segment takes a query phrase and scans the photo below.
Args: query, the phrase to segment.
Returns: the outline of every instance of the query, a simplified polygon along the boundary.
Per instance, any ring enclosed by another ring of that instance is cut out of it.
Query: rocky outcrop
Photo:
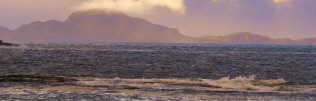
[[[0,46],[18,46],[20,45],[10,43],[2,42],[4,41],[0,40]]]

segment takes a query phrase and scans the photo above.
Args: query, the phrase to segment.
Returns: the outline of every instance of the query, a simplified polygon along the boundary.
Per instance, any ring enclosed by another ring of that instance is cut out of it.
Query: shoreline
[[[21,99],[17,96],[28,96],[33,99],[43,98],[48,100],[59,99],[64,99],[62,96],[66,95],[71,97],[71,99],[75,99],[79,97],[79,99],[88,99],[91,97],[80,98],[80,95],[86,95],[93,96],[100,99],[95,100],[107,100],[105,98],[114,98],[109,100],[128,99],[151,100],[157,99],[164,100],[178,99],[176,100],[201,100],[205,99],[220,100],[249,100],[247,99],[256,100],[287,100],[291,99],[304,100],[315,100],[316,85],[305,85],[289,83],[278,80],[279,82],[269,85],[264,83],[260,80],[252,81],[254,83],[261,83],[260,87],[265,87],[276,88],[276,91],[262,91],[253,89],[235,88],[229,88],[229,86],[222,86],[226,83],[215,86],[215,82],[219,82],[225,78],[218,80],[212,80],[212,82],[206,79],[125,79],[117,78],[109,79],[103,78],[81,77],[48,76],[40,76],[12,75],[5,76],[0,76],[1,85],[0,90],[1,100]],[[242,81],[241,78],[230,79],[228,82],[236,82],[234,87],[237,87],[239,82],[248,82],[252,80],[252,77],[244,77]],[[20,98],[24,100],[28,100],[28,98]],[[6,81],[1,81],[1,79],[6,79]],[[252,86],[259,86],[259,84],[255,85]],[[242,84],[245,86],[248,84]]]

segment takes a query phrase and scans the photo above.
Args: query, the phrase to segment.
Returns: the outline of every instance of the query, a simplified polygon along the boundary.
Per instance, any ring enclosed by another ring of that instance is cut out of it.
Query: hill
[[[3,39],[10,39],[10,37],[7,33],[11,31],[11,30],[5,27],[0,26],[0,40]]]
[[[213,40],[215,43],[228,44],[271,44],[288,45],[316,45],[316,38],[310,38],[306,39],[294,40],[289,38],[279,39],[272,39],[266,36],[259,35],[250,33],[251,32],[237,32],[229,35],[223,36],[210,36],[210,35],[198,37],[198,38],[203,39]]]
[[[94,9],[92,10],[80,11],[72,13],[66,21],[62,22],[54,20],[43,22],[39,21],[24,25],[21,26],[15,30],[11,31],[10,34],[13,38],[15,40],[40,41],[94,41],[117,42],[170,42],[174,43],[183,42],[187,42],[188,39],[190,43],[193,38],[186,36],[182,35],[178,30],[173,28],[169,28],[164,26],[153,24],[145,20],[140,18],[136,18],[128,16],[118,11],[110,10]]]
[[[0,26],[0,34],[5,34],[5,33],[10,31],[8,28]]]

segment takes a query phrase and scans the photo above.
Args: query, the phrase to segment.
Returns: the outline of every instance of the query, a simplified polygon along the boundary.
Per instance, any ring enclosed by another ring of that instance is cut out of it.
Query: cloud
[[[126,13],[130,13],[143,14],[153,11],[153,9],[157,7],[166,8],[170,10],[175,13],[185,14],[185,9],[184,0],[89,0],[81,3],[79,6],[75,7],[75,10],[86,10],[90,9],[99,8],[110,9],[119,10]]]
[[[247,2],[250,0],[209,0],[212,2],[230,2],[243,1],[247,1]],[[280,3],[292,1],[290,0],[270,0],[273,1],[275,3]],[[264,0],[262,0],[266,2],[267,1],[269,0]],[[253,1],[255,0],[251,0]],[[269,2],[270,2],[271,1],[269,1]]]
[[[234,0],[209,0],[212,2],[223,2],[232,1]]]
[[[239,0],[210,0],[212,4],[213,3],[235,3]]]
[[[221,0],[219,0],[211,0],[211,2],[217,2]]]
[[[287,2],[291,0],[272,0],[276,3],[278,3]]]

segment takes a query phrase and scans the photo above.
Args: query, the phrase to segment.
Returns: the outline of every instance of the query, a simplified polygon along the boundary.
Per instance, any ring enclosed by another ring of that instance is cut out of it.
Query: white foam
[[[18,48],[29,48],[29,47],[25,45],[22,45],[18,46]]]

